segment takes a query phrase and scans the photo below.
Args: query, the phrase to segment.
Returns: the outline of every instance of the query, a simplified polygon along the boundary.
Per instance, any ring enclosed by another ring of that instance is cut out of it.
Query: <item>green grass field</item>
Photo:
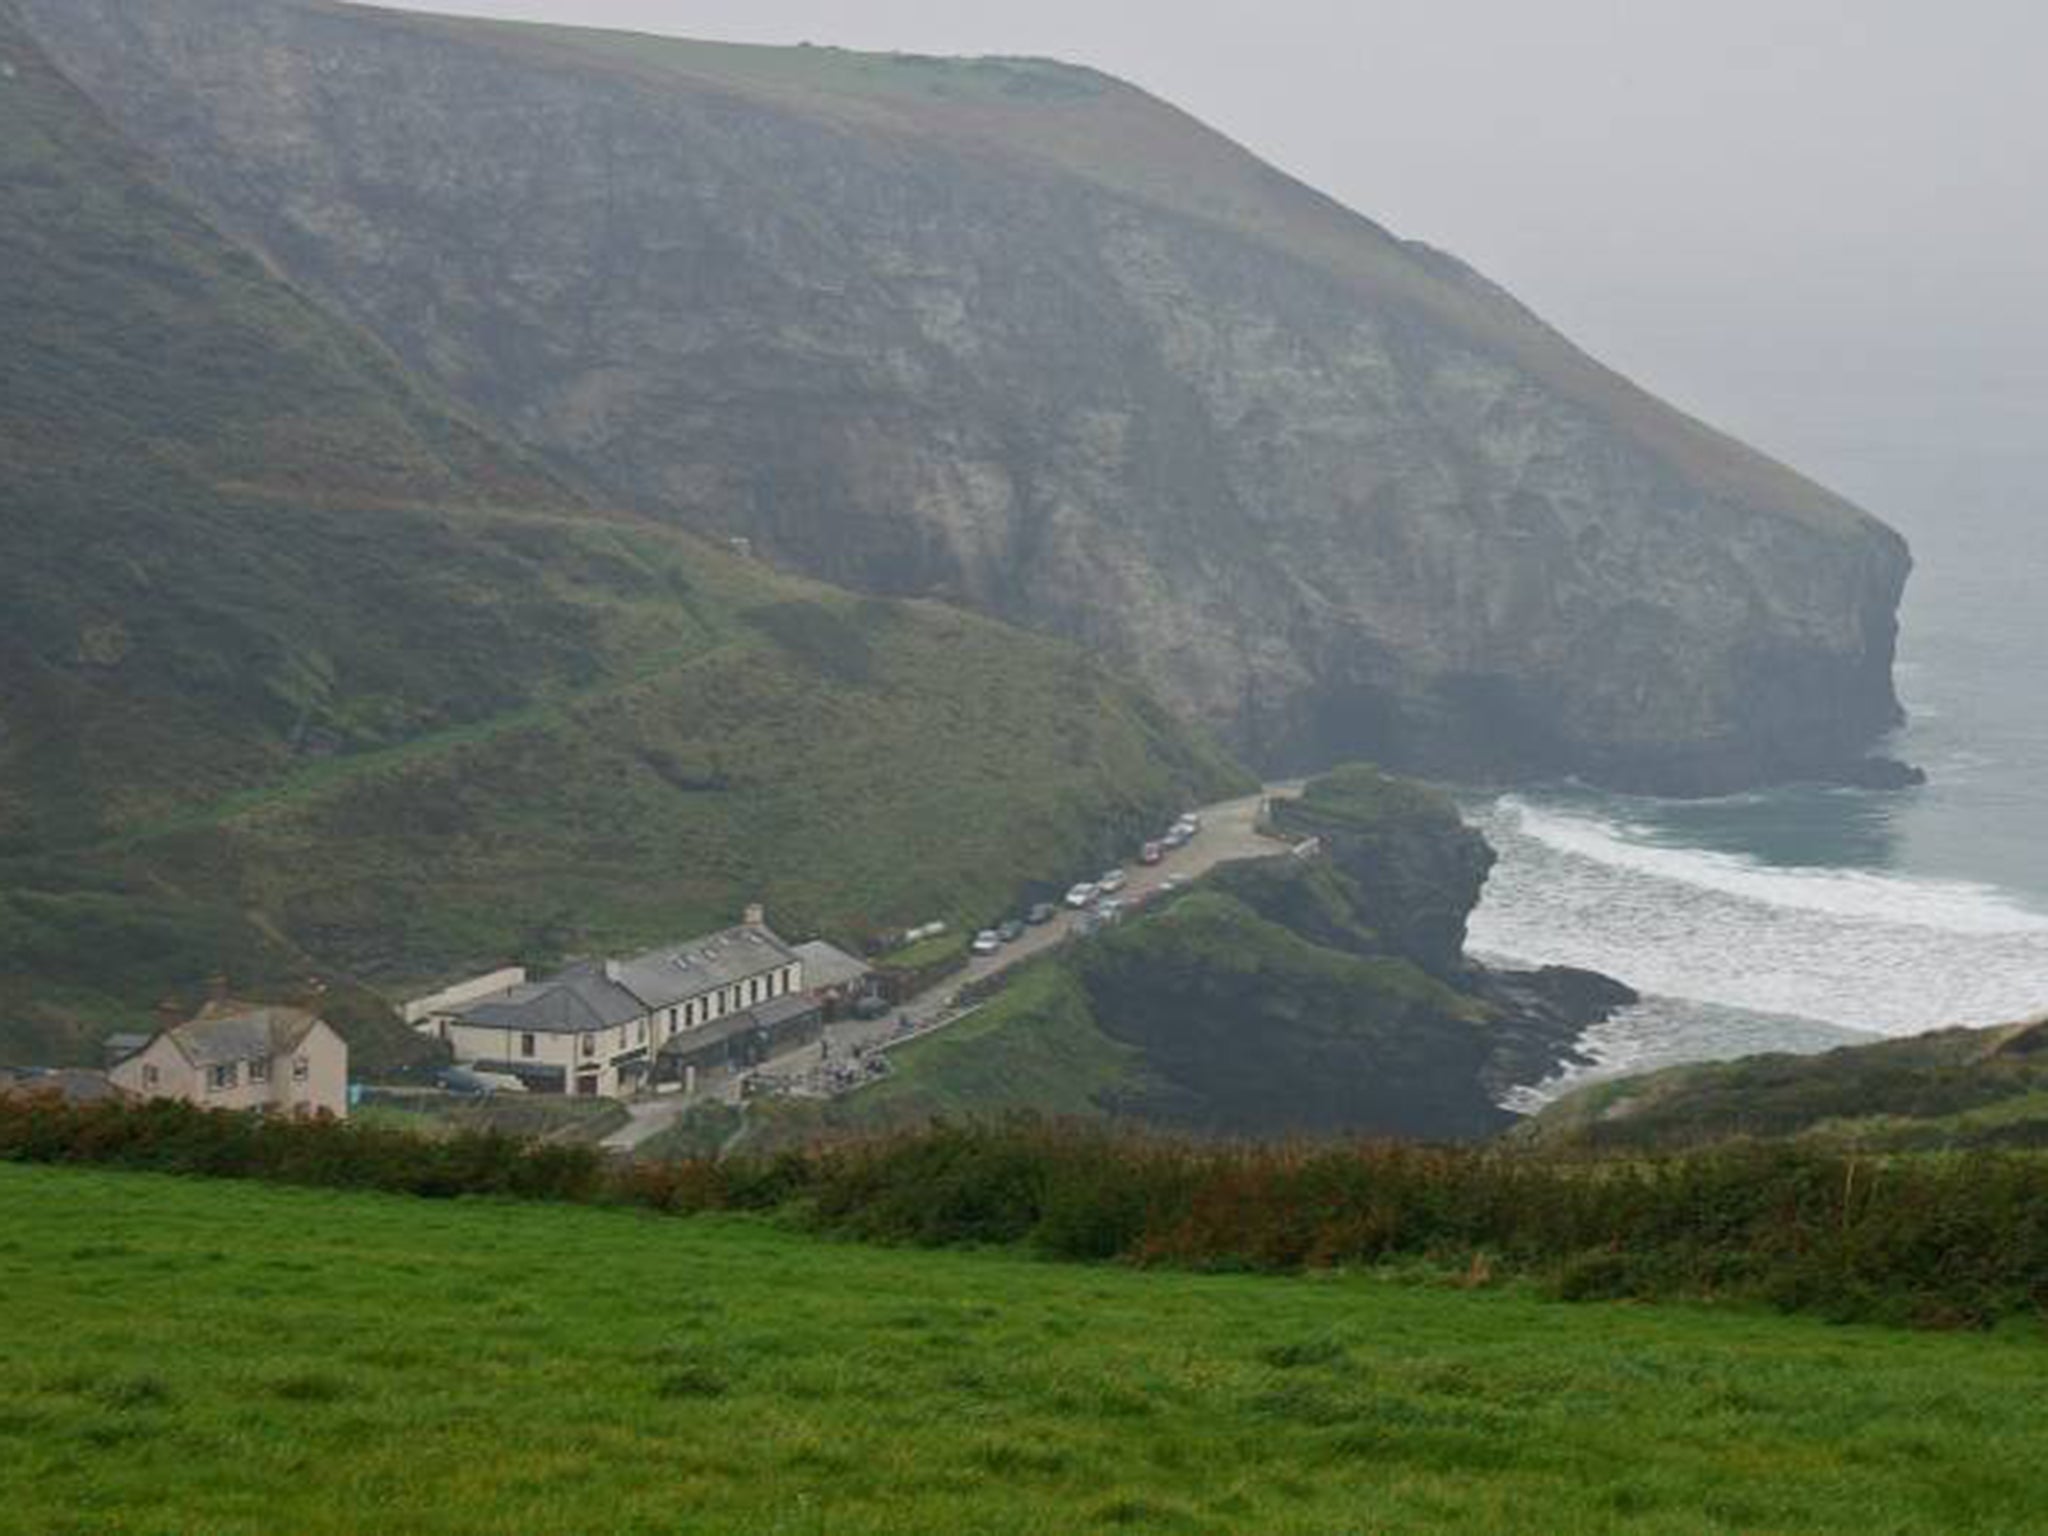
[[[865,1249],[737,1220],[680,1221],[618,1211],[419,1200],[0,1165],[0,1487],[0,1530],[28,1532],[1066,1532],[1106,1528],[1244,1532],[2019,1532],[2048,1529],[2037,1385],[2048,1357],[2035,1327],[1994,1335],[1916,1335],[1676,1307],[1565,1306],[1506,1290],[1463,1292],[1369,1277],[1287,1280],[1055,1266],[1006,1256]]]

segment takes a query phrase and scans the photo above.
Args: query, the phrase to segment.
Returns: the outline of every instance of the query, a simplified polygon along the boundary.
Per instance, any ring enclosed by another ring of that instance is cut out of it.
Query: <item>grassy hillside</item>
[[[1463,927],[1492,855],[1440,793],[1352,765],[1313,781],[1298,801],[1280,803],[1279,819],[1286,832],[1324,839],[1316,859],[1276,858],[1223,865],[1198,887],[1128,916],[1111,929],[1026,968],[1009,990],[958,1026],[891,1052],[894,1076],[837,1104],[767,1106],[748,1135],[757,1145],[797,1142],[821,1130],[911,1125],[935,1118],[1022,1112],[1130,1120],[1220,1135],[1363,1133],[1448,1138],[1481,1137],[1511,1123],[1490,1090],[1497,1054],[1543,1036],[1548,1023],[1511,1018],[1462,959]]]
[[[1690,1066],[1588,1086],[1562,1099],[1523,1129],[1521,1136],[1539,1145],[1627,1148],[1684,1148],[1732,1138],[1789,1139],[1876,1152],[2048,1147],[2048,1024],[2036,1022],[1987,1030],[1959,1029],[1841,1049],[1814,1057],[1771,1055],[1718,1064]]]
[[[1214,750],[1076,652],[932,605],[856,601],[664,529],[596,511],[542,468],[494,439],[191,212],[36,52],[0,6],[0,332],[0,541],[0,1056],[84,1060],[97,1037],[225,972],[243,989],[322,994],[377,1070],[406,1050],[370,992],[472,966],[673,937],[766,898],[785,927],[858,937],[869,926],[990,916],[1025,886],[1088,868],[1126,831],[1245,781]]]
[[[2036,1529],[2047,1487],[2037,1454],[2038,1338],[1910,1335],[1681,1308],[1566,1307],[1514,1291],[1465,1292],[1354,1275],[1307,1281],[1063,1267],[999,1256],[877,1250],[807,1239],[741,1220],[669,1222],[612,1211],[403,1199],[0,1165],[0,1273],[12,1324],[0,1339],[0,1530],[331,1531],[794,1531],[1046,1533],[1137,1528],[1199,1532],[1431,1531],[2005,1533]]]

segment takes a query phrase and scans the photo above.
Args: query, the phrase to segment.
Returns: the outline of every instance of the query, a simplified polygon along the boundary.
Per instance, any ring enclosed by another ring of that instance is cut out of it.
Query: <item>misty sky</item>
[[[1151,0],[406,0],[407,8],[609,25],[693,36],[932,52],[1045,54],[1102,67],[1174,100],[1287,169],[1398,231],[1451,249],[1512,289],[1587,347],[1657,391],[1762,444],[1795,455],[1814,435],[1860,418],[1875,432],[1897,431],[1928,397],[1980,402],[1988,420],[2032,425],[2048,385],[2048,4],[2017,0],[1283,0],[1202,6]]]

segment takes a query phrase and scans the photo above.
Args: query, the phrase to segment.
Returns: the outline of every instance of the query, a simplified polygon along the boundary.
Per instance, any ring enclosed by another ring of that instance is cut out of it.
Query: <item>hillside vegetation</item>
[[[2035,1528],[2047,1489],[2037,1455],[2038,1338],[1896,1333],[1686,1308],[1565,1307],[1516,1289],[1460,1290],[1355,1274],[1315,1280],[1181,1275],[824,1242],[739,1218],[677,1222],[562,1206],[454,1203],[0,1164],[0,1274],[11,1325],[0,1339],[0,1527],[48,1534],[128,1528],[238,1533],[359,1531],[367,1524],[420,1533],[639,1531],[941,1533],[1445,1531],[1475,1533],[1572,1532],[2012,1533]]]
[[[790,568],[877,595],[940,597],[1088,645],[1263,769],[1302,771],[1354,756],[1447,777],[1580,776],[1614,786],[1693,794],[1797,776],[1901,779],[1859,759],[1899,718],[1890,672],[1908,552],[1896,534],[1825,490],[1662,404],[1595,362],[1458,261],[1393,236],[1138,88],[1059,63],[726,46],[560,27],[484,23],[304,0],[11,0],[44,48],[209,216],[504,435],[623,507],[715,535],[741,535]]]
[[[142,1022],[161,998],[188,1001],[222,971],[241,989],[313,995],[353,1034],[360,1071],[388,1070],[414,1048],[375,994],[465,968],[659,940],[729,920],[741,902],[762,898],[783,927],[845,936],[932,917],[987,918],[1030,882],[1050,884],[1094,866],[1142,825],[1250,782],[1199,737],[1079,652],[932,603],[859,599],[785,576],[672,528],[595,509],[583,492],[503,442],[192,209],[55,70],[0,7],[0,332],[0,540],[0,1057],[88,1061],[101,1032]]]
[[[1675,1149],[1740,1138],[1779,1140],[1877,1152],[1948,1151],[1983,1148],[2048,1148],[2048,1024],[2040,1021],[1994,1029],[1955,1029],[1836,1050],[1814,1057],[1767,1055],[1726,1063],[1683,1067],[1591,1085],[1562,1098],[1519,1132],[1520,1138],[1542,1146]]]
[[[793,1145],[824,1130],[919,1125],[935,1116],[987,1116],[1015,1111],[1127,1121],[1210,1134],[1257,1136],[1364,1134],[1462,1139],[1484,1136],[1514,1121],[1495,1101],[1509,1083],[1539,1079],[1569,1052],[1579,1030],[1632,995],[1608,979],[1564,972],[1495,977],[1463,957],[1465,921],[1478,897],[1493,855],[1442,793],[1353,764],[1312,781],[1299,799],[1275,801],[1282,834],[1321,839],[1316,854],[1225,864],[1197,886],[1122,918],[1112,929],[1023,968],[1007,992],[945,1032],[892,1050],[893,1076],[834,1104],[764,1106],[747,1133],[752,1145]]]

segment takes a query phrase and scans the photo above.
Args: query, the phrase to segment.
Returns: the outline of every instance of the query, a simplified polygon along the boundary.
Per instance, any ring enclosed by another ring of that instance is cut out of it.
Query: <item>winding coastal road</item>
[[[827,1053],[832,1060],[849,1061],[855,1053],[928,1033],[969,1015],[951,1010],[951,999],[963,989],[1017,967],[1070,939],[1080,914],[1062,906],[1059,916],[988,956],[974,958],[969,965],[877,1021],[845,1020],[826,1027],[826,1053],[815,1042],[766,1061],[754,1071],[766,1077],[794,1079],[815,1069]],[[1200,808],[1201,831],[1190,844],[1170,852],[1158,866],[1128,865],[1129,884],[1120,894],[1129,901],[1159,889],[1170,877],[1189,882],[1224,863],[1275,856],[1286,847],[1257,830],[1266,802],[1300,793],[1300,781],[1270,784],[1256,794]],[[629,1153],[673,1125],[693,1105],[715,1099],[738,1104],[742,1095],[739,1075],[717,1081],[691,1098],[676,1096],[630,1103],[631,1121],[600,1144],[607,1150]],[[907,1017],[911,1026],[906,1033],[900,1022]]]

